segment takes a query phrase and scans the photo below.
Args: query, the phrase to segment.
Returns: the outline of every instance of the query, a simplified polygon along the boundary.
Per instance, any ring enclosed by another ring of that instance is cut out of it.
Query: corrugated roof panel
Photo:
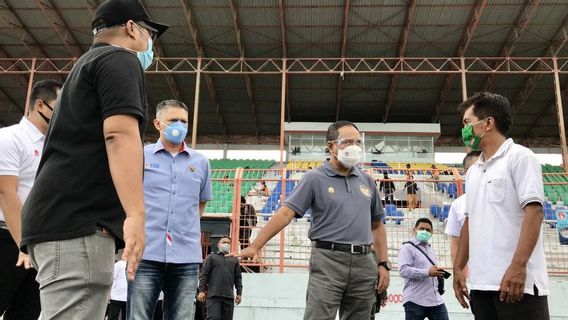
[[[568,13],[568,7],[564,1],[558,1],[554,2],[550,1],[543,2],[541,1],[537,10],[531,21],[531,25],[560,25],[564,18]]]
[[[377,6],[371,7],[366,6],[362,7],[357,7],[356,5],[352,5],[350,12],[349,23],[353,25],[367,25],[370,27],[379,28],[385,26],[402,26],[405,20],[406,4],[399,2],[395,6],[381,7]]]
[[[321,26],[336,26],[340,27],[342,23],[343,11],[341,7],[305,8],[306,7],[298,8],[294,7],[292,8],[287,8],[286,15],[286,26],[293,28],[297,26],[304,26],[308,25]]]
[[[242,28],[260,27],[269,26],[278,27],[279,29],[280,24],[279,7],[277,6],[269,8],[264,7],[260,8],[250,7],[243,7],[244,3],[240,2],[242,3],[238,3],[239,7],[238,9],[239,21]]]
[[[415,16],[411,26],[414,25],[434,25],[442,28],[446,25],[463,25],[469,16],[471,8],[468,6],[432,6],[422,2],[418,1],[415,12]]]

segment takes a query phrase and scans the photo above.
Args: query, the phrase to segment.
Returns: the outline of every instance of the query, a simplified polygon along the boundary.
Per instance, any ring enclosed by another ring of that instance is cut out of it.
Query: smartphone
[[[448,279],[451,275],[452,274],[444,270],[442,270],[444,274],[443,273],[443,277],[444,279]]]

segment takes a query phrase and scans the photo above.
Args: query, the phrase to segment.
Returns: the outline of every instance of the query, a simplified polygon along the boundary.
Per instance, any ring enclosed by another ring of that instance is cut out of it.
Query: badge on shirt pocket
[[[197,171],[196,167],[195,167],[191,165],[188,167],[188,168],[191,173],[193,173]]]
[[[364,185],[360,185],[360,189],[361,193],[367,197],[370,197],[370,191],[368,187]]]

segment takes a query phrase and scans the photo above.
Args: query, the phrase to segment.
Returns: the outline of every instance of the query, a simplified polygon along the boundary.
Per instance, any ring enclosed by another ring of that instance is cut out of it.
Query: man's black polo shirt
[[[63,86],[59,103],[49,126],[42,156],[34,185],[22,209],[22,249],[26,250],[27,244],[75,238],[95,233],[97,226],[107,228],[117,239],[117,247],[123,247],[123,224],[125,215],[111,177],[103,132],[103,121],[110,116],[119,115],[132,115],[138,119],[141,137],[143,135],[147,110],[146,92],[143,71],[135,54],[124,49],[98,42],[78,60]]]

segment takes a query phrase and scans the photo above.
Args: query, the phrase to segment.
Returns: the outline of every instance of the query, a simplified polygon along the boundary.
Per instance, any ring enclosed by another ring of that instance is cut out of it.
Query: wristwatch
[[[390,271],[392,269],[392,265],[390,261],[381,261],[377,263],[378,268],[379,267],[381,266],[383,267],[388,271]]]

